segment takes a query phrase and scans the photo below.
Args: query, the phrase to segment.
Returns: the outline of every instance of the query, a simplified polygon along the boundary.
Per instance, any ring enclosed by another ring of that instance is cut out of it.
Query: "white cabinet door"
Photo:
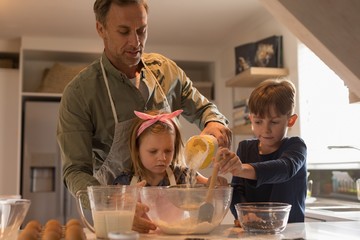
[[[20,137],[19,130],[19,69],[0,69],[0,194],[19,194],[20,178],[19,171],[20,173],[20,163],[18,153],[18,146]]]

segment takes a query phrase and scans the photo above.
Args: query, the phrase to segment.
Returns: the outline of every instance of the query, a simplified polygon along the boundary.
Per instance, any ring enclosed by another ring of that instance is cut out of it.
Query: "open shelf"
[[[255,87],[261,82],[269,78],[279,77],[283,77],[288,75],[288,69],[282,68],[277,68],[257,67],[251,67],[230,79],[226,82],[226,86],[229,87]]]
[[[251,124],[248,124],[244,125],[238,125],[231,128],[233,129],[231,129],[233,133],[233,134],[237,135],[241,134],[242,135],[253,135],[252,129],[251,128]]]

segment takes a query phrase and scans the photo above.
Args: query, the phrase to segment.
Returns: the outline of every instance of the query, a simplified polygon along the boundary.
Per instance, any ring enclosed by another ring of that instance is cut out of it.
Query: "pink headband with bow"
[[[184,110],[177,110],[171,113],[166,113],[155,115],[150,115],[142,112],[134,111],[135,115],[140,118],[140,119],[145,120],[140,126],[137,132],[137,137],[139,137],[142,132],[147,128],[159,121],[163,122],[167,124],[173,129],[174,129],[173,121],[172,119],[180,115],[183,111]]]

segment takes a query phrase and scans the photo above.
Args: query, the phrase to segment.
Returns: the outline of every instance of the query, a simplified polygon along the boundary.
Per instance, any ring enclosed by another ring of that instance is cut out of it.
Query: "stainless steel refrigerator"
[[[24,102],[23,123],[22,149],[21,180],[21,194],[23,198],[31,200],[31,206],[24,222],[24,226],[29,220],[37,220],[44,225],[49,219],[57,219],[60,223],[64,224],[71,218],[81,219],[77,212],[75,198],[68,192],[63,183],[62,176],[61,160],[58,145],[56,139],[56,128],[57,124],[59,103],[58,99],[46,101],[40,101],[34,100],[28,100]]]

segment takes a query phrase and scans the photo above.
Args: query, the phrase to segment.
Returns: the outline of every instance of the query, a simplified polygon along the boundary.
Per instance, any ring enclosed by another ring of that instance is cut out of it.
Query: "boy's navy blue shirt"
[[[232,184],[234,189],[231,207],[231,212],[237,220],[237,214],[234,205],[240,202],[280,202],[287,203],[292,205],[288,222],[304,222],[305,214],[305,201],[307,190],[307,169],[306,165],[307,149],[306,145],[302,139],[298,137],[288,137],[283,139],[280,148],[276,151],[270,154],[260,155],[258,147],[259,143],[258,139],[245,140],[240,142],[237,151],[238,156],[243,163],[247,163],[253,166],[256,172],[257,180],[251,180],[238,177],[232,177]]]

